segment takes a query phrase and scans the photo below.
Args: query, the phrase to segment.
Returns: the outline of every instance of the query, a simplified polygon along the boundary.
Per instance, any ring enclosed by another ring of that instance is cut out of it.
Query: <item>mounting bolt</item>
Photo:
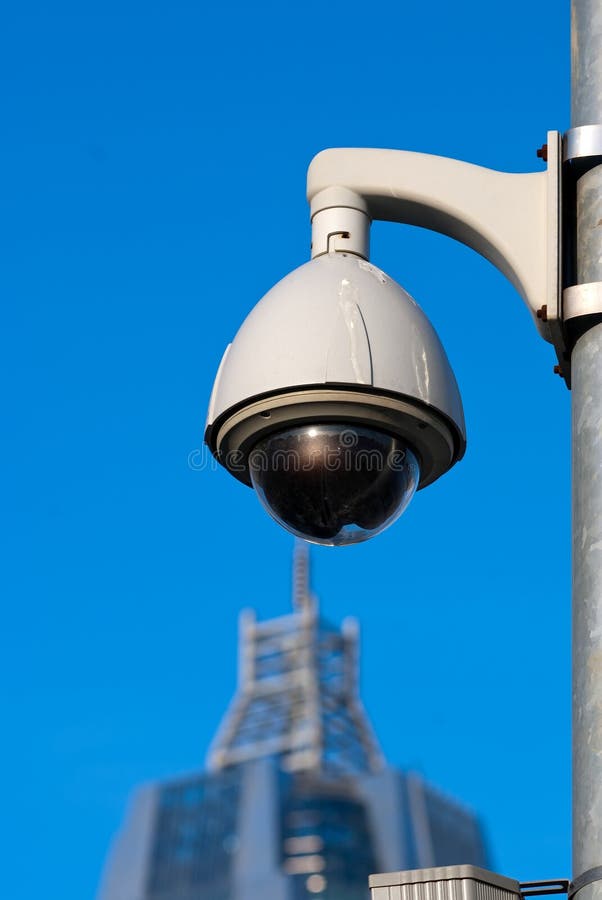
[[[537,157],[541,159],[545,162],[547,162],[548,156],[548,146],[546,142],[536,151]]]
[[[547,321],[547,305],[543,305],[542,307],[538,309],[536,314],[538,319],[542,320],[543,322]]]
[[[557,365],[554,366],[553,370],[554,374],[556,374],[560,376],[563,376],[563,371],[561,366],[557,364]]]

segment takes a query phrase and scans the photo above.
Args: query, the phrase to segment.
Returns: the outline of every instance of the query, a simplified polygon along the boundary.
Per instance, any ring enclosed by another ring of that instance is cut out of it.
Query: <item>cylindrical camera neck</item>
[[[315,213],[312,218],[312,239],[311,252],[312,258],[325,254],[335,252],[344,252],[369,259],[369,245],[370,219],[365,211],[349,207],[328,207]]]

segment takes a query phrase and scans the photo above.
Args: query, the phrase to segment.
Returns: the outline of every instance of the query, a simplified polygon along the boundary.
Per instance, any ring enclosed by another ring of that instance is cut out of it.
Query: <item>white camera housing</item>
[[[339,422],[372,427],[402,439],[416,453],[420,466],[419,488],[430,484],[462,457],[465,447],[465,428],[460,393],[442,344],[424,313],[407,292],[375,266],[356,255],[339,252],[321,255],[293,271],[270,290],[251,312],[222,358],[211,398],[205,438],[214,455],[240,481],[251,484],[248,461],[250,451],[264,435],[302,423]]]
[[[523,174],[503,173],[444,158],[403,151],[352,149],[325,150],[314,158],[308,171],[307,194],[311,206],[313,259],[280,281],[252,310],[222,359],[210,401],[205,440],[220,463],[242,482],[253,486],[269,514],[295,534],[321,543],[340,544],[364,540],[387,527],[405,508],[415,490],[434,482],[461,458],[465,449],[465,426],[459,391],[446,354],[431,324],[415,301],[395,282],[368,261],[370,222],[375,219],[420,225],[454,237],[484,255],[510,279],[523,298],[541,335],[555,344],[560,359],[564,357],[564,333],[561,326],[559,248],[560,137],[555,132],[548,133],[548,171]],[[345,451],[345,466],[330,466],[331,451]],[[385,462],[376,470],[370,467],[376,457]]]

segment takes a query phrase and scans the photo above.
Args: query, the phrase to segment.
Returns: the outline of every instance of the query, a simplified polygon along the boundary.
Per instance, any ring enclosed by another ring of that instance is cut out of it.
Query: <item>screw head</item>
[[[548,156],[548,146],[545,142],[541,147],[537,149],[536,153],[538,158],[542,159],[545,162],[547,162]]]

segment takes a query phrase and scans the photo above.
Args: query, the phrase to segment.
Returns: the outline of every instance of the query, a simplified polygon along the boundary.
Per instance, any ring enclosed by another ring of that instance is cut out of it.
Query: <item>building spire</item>
[[[208,758],[209,769],[217,770],[265,756],[278,756],[284,770],[335,774],[351,774],[364,771],[377,771],[383,763],[379,748],[360,700],[358,688],[359,636],[357,624],[349,619],[339,629],[318,617],[316,600],[310,589],[308,547],[299,541],[295,547],[293,565],[293,613],[265,621],[258,621],[251,610],[242,611],[240,618],[238,690],[211,746]]]
[[[293,607],[296,612],[315,612],[317,605],[316,600],[311,592],[310,581],[310,555],[309,548],[306,542],[296,539],[293,554]]]

